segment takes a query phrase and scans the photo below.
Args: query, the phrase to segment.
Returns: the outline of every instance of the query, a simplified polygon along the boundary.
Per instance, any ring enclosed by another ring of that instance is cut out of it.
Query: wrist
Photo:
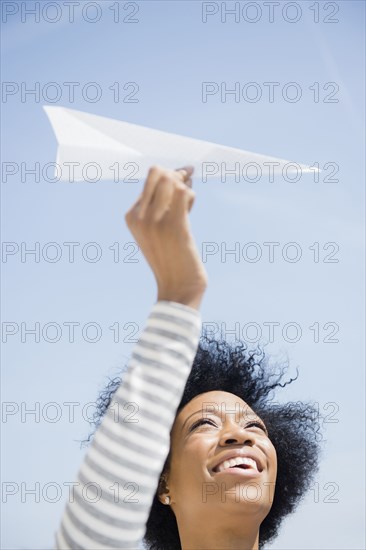
[[[203,297],[204,291],[192,293],[187,294],[179,292],[171,292],[162,290],[158,290],[158,296],[157,301],[169,301],[179,303],[185,305],[194,309],[199,310]]]

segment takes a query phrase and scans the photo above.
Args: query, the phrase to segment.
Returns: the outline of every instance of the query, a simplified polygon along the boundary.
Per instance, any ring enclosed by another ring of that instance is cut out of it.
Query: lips
[[[212,473],[219,473],[228,469],[232,470],[234,468],[239,469],[237,468],[248,470],[256,471],[259,473],[263,472],[264,467],[261,460],[257,454],[250,450],[246,449],[239,449],[235,450],[232,450],[222,454],[216,458],[215,464],[212,469]]]

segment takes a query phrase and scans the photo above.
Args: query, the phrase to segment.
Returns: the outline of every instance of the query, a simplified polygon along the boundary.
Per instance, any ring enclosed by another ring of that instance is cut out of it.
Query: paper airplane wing
[[[90,173],[98,180],[130,181],[145,178],[150,167],[157,164],[174,170],[188,164],[195,167],[194,177],[202,178],[204,182],[209,177],[221,178],[225,172],[228,177],[236,171],[240,174],[268,174],[270,170],[274,173],[281,173],[284,168],[290,173],[299,169],[303,172],[316,171],[307,166],[276,158],[257,154],[246,151],[125,122],[62,107],[44,106],[59,144],[56,162],[62,175],[60,179],[70,181],[70,171],[62,168],[72,166],[73,181],[89,181]]]

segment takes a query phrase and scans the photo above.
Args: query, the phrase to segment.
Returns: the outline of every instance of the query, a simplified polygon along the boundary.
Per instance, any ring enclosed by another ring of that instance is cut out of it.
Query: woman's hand
[[[158,288],[158,300],[166,300],[178,302],[198,309],[208,283],[208,277],[199,255],[190,229],[188,214],[194,204],[195,194],[191,188],[191,176],[193,172],[192,168],[188,167],[175,171],[157,166],[153,166],[149,171],[143,191],[137,201],[125,215],[126,223],[154,273]]]

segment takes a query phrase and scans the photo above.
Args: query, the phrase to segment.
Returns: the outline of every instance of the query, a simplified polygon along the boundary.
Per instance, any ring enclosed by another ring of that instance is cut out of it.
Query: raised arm
[[[145,527],[162,468],[169,450],[171,428],[195,355],[200,335],[201,321],[198,309],[207,284],[207,278],[189,229],[188,213],[193,205],[194,194],[189,187],[189,170],[177,172],[154,167],[149,173],[143,192],[126,215],[126,222],[155,274],[158,286],[158,301],[154,304],[138,343],[134,347],[123,382],[116,392],[80,468],[72,502],[68,502],[56,538],[56,549],[137,549],[145,531]]]

